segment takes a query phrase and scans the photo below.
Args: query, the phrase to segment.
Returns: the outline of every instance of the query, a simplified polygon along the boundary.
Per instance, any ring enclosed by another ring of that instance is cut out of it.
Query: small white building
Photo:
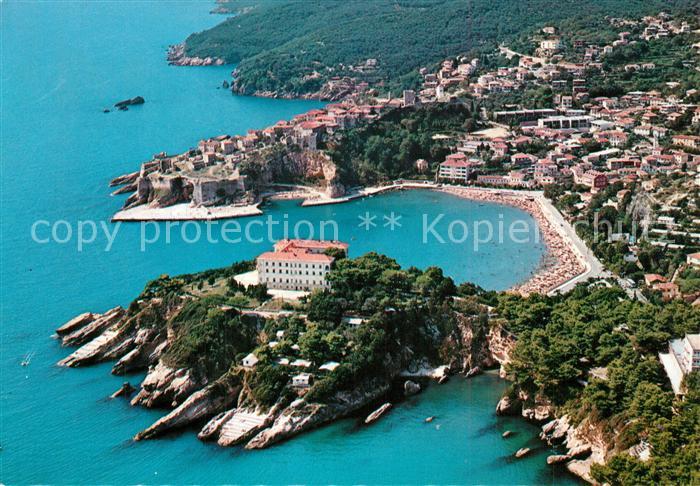
[[[312,383],[313,375],[308,373],[301,373],[292,377],[292,386],[298,388],[308,388]]]
[[[687,264],[695,266],[700,266],[700,253],[692,253],[687,255],[686,256],[686,260]]]
[[[242,361],[242,365],[247,368],[253,368],[259,361],[259,360],[255,354],[251,353],[250,352]]]
[[[302,359],[296,359],[295,361],[291,362],[291,366],[298,367],[307,368],[311,366],[312,364],[310,361]]]
[[[340,365],[338,362],[331,361],[325,363],[319,367],[319,370],[324,370],[332,372],[333,371]]]
[[[678,395],[684,394],[682,387],[683,378],[692,371],[700,370],[700,334],[688,334],[682,339],[676,339],[669,342],[669,353],[660,353],[659,357],[663,365],[671,383],[674,392]]]

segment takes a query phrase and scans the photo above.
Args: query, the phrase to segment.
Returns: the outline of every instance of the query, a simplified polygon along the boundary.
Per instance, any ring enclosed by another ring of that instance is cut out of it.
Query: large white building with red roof
[[[451,154],[447,156],[445,161],[440,164],[438,175],[440,179],[444,179],[452,181],[467,182],[470,174],[471,165],[468,161],[466,155],[462,153],[457,153],[455,154]]]
[[[330,288],[330,284],[326,280],[326,276],[331,269],[334,257],[326,254],[327,249],[337,249],[347,253],[348,245],[342,242],[292,239],[285,239],[277,242],[274,247],[274,251],[264,253],[258,256],[256,263],[259,283],[265,283],[268,288],[286,290],[308,291],[319,288],[324,289]]]

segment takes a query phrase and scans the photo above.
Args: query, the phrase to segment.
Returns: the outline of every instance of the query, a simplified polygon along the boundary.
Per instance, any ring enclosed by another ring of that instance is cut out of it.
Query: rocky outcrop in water
[[[131,173],[126,174],[116,177],[110,181],[109,186],[111,187],[134,183],[139,176],[140,172],[136,171]]]
[[[393,405],[388,402],[382,405],[371,413],[365,418],[364,423],[367,425],[374,423],[387,413],[391,409]]]
[[[127,381],[115,392],[109,397],[113,399],[120,397],[128,397],[133,394],[135,390],[133,386]]]
[[[140,105],[145,103],[145,99],[141,96],[137,96],[133,98],[120,101],[114,104],[114,107],[119,110],[124,111],[128,110],[128,106]]]
[[[137,184],[136,182],[133,182],[126,184],[118,188],[111,193],[112,196],[123,194],[131,193],[137,190]]]
[[[150,366],[156,362],[167,344],[165,336],[154,329],[138,329],[133,342],[133,348],[121,357],[115,364],[112,369],[112,374],[119,375],[146,370]]]
[[[268,427],[277,416],[283,407],[277,405],[266,411],[260,410],[256,408],[242,406],[223,413],[216,416],[212,419],[203,427],[198,436],[201,440],[215,440],[219,446],[227,447],[243,443],[247,441],[262,430]]]
[[[102,314],[82,314],[58,329],[57,333],[61,338],[62,345],[67,346],[79,346],[96,337],[118,321],[124,314],[124,310],[120,307],[116,307]]]
[[[297,400],[281,412],[270,427],[263,430],[246,444],[246,449],[257,449],[264,448],[276,443],[335,420],[348,416],[378,399],[389,391],[390,383],[376,379],[372,379],[355,388],[354,390],[337,393],[327,404],[308,403],[302,399]]]
[[[521,411],[522,404],[517,398],[513,398],[508,396],[503,396],[499,401],[496,407],[496,415],[516,415]]]
[[[157,408],[173,407],[177,406],[185,400],[193,392],[206,384],[195,378],[190,370],[184,368],[176,369],[171,368],[160,361],[156,366],[151,369],[145,378],[141,385],[141,389],[137,395],[131,400],[131,405],[140,405],[149,408],[159,407]]]
[[[421,391],[421,385],[410,380],[406,380],[404,383],[404,394],[405,396],[409,396],[417,394]]]
[[[591,466],[596,463],[601,464],[610,456],[612,447],[609,442],[604,436],[600,426],[593,424],[589,418],[584,419],[580,424],[574,426],[566,414],[543,425],[540,438],[550,445],[560,445],[566,449],[566,454],[551,456],[547,459],[547,464],[566,463],[567,470],[589,482],[593,482],[590,472]]]
[[[169,46],[167,54],[167,60],[169,65],[184,66],[198,66],[221,65],[226,64],[222,59],[214,57],[208,57],[202,58],[194,56],[186,56],[186,47],[184,43]]]
[[[219,413],[237,399],[241,388],[240,381],[226,375],[226,377],[192,394],[183,402],[168,414],[158,420],[152,425],[143,431],[139,432],[133,439],[137,440],[150,439],[163,434],[173,429],[182,427]]]
[[[531,452],[531,450],[532,449],[524,447],[526,448],[521,448],[517,450],[514,456],[517,458],[521,458],[523,457]]]
[[[56,330],[57,337],[62,338],[68,335],[73,333],[89,324],[95,320],[99,315],[89,312],[81,314],[70,320]]]

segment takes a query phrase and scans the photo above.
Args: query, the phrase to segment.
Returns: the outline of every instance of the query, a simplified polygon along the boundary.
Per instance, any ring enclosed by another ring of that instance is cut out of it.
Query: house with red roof
[[[331,269],[336,257],[326,254],[327,250],[334,249],[347,253],[348,245],[343,242],[295,239],[285,239],[277,242],[274,247],[274,251],[262,253],[256,260],[256,266],[258,274],[258,282],[272,289],[303,291],[310,291],[316,289],[330,289],[330,283],[326,281],[326,276]]]
[[[471,167],[471,165],[464,153],[449,154],[445,161],[440,164],[438,175],[440,179],[456,182],[467,182],[469,178]]]

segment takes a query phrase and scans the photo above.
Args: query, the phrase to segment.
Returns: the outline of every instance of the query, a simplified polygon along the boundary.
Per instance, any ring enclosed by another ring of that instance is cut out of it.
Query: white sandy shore
[[[112,221],[123,221],[127,222],[144,221],[171,221],[194,220],[211,220],[232,218],[261,215],[262,211],[258,208],[258,204],[245,206],[192,207],[189,203],[183,203],[161,208],[154,208],[144,205],[125,210],[118,211],[112,218]]]

